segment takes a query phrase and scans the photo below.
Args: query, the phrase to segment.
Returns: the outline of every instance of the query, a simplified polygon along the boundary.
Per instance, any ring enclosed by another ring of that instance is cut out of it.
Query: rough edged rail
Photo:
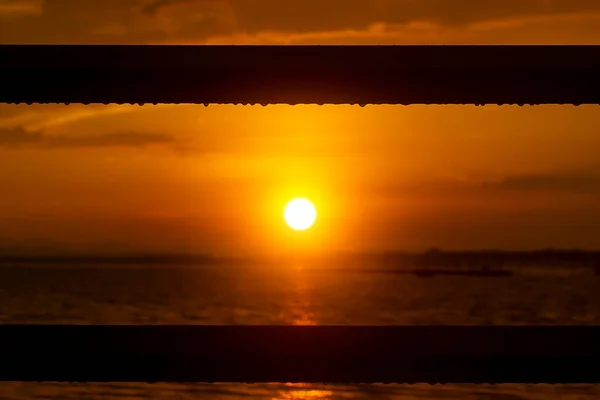
[[[0,45],[0,102],[13,103],[195,103],[271,104],[278,103],[355,104],[600,104],[600,46],[120,46]]]
[[[596,367],[600,361],[600,327],[388,327],[342,326],[299,327],[283,326],[0,326],[0,381],[34,381],[237,382],[343,382],[347,383],[406,382],[448,383],[453,382],[576,382],[583,383],[600,382],[600,371]]]

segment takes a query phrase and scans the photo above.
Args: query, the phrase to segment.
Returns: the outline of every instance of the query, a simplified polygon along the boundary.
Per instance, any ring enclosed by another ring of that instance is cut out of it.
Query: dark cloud
[[[111,147],[126,147],[137,148],[155,144],[167,144],[176,142],[173,137],[167,135],[150,133],[111,133],[99,135],[75,136],[71,136],[45,135],[39,132],[30,132],[20,128],[0,129],[0,147],[7,148],[29,147],[44,148],[88,148]]]
[[[4,129],[0,129],[0,147],[16,147],[34,144],[34,145],[38,144],[44,140],[44,136],[40,133],[36,132],[28,132],[21,128],[6,128]]]
[[[298,0],[85,0],[45,0],[41,13],[22,13],[20,18],[2,20],[2,43],[145,43],[155,41],[202,40],[214,35],[221,35],[234,32],[252,34],[269,31],[300,33],[323,31],[360,30],[377,23],[390,24],[407,24],[418,21],[427,21],[444,26],[463,26],[484,21],[514,19],[574,13],[584,14],[592,12],[600,12],[600,3],[596,0],[495,0],[485,1],[459,0]],[[166,17],[169,21],[167,25],[158,24],[157,17]]]
[[[332,30],[365,28],[374,23],[406,24],[415,21],[434,21],[444,25],[456,25],[472,23],[484,20],[514,18],[529,16],[568,13],[583,13],[593,11],[600,11],[600,3],[595,0],[579,0],[566,2],[557,0],[492,0],[488,1],[456,0],[452,1],[442,0],[296,0],[282,1],[278,0],[155,0],[143,9],[152,14],[176,4],[195,4],[201,7],[207,4],[223,3],[229,5],[233,10],[240,30],[252,33],[272,30],[294,32],[328,31]]]
[[[435,198],[458,198],[464,195],[477,193],[495,195],[501,193],[515,193],[536,192],[541,193],[588,194],[595,195],[600,194],[600,173],[591,172],[572,173],[562,172],[544,174],[514,175],[493,179],[476,178],[472,179],[435,179],[415,180],[393,185],[370,185],[363,190],[372,193],[376,193],[380,196],[390,198],[403,198],[408,194],[412,195],[418,194]]]
[[[214,4],[220,2],[220,0],[155,0],[141,7],[142,12],[150,15],[154,15],[161,9],[172,5],[185,4],[193,4],[201,6],[208,4]]]
[[[3,16],[11,18],[20,17],[28,15],[37,15],[41,14],[42,10],[42,0],[0,0],[0,17],[4,17]]]
[[[272,30],[298,33],[320,31],[329,31],[351,29],[363,29],[374,23],[405,24],[417,21],[429,21],[445,25],[465,25],[492,19],[510,19],[542,15],[572,13],[583,13],[600,10],[600,2],[593,0],[560,1],[520,0],[487,1],[457,0],[452,1],[442,0],[292,0],[285,1],[275,0],[228,0],[236,16],[238,26],[241,31],[253,33]]]
[[[107,25],[121,24],[130,25],[132,14],[137,4],[136,0],[44,0],[42,9],[42,13],[36,16],[25,16],[21,18],[2,21],[2,33],[0,41],[7,43],[94,43],[99,40],[91,31]]]
[[[388,1],[385,10],[386,14],[397,22],[427,19],[438,21],[443,24],[451,25],[472,23],[484,20],[507,19],[545,15],[576,13],[584,13],[594,11],[600,11],[600,3],[594,0],[576,0],[567,2],[559,0],[507,0],[499,1],[495,0],[485,1],[461,0],[448,1],[438,0],[401,0],[399,1]]]
[[[148,145],[172,143],[174,139],[168,135],[145,133],[113,133],[104,135],[72,137],[62,136],[46,137],[44,143],[47,147],[66,148],[95,147],[143,147]]]
[[[586,173],[558,173],[556,174],[550,174],[528,175],[507,177],[497,182],[484,184],[483,186],[488,187],[507,190],[549,191],[555,192],[592,193],[600,193],[600,174]]]

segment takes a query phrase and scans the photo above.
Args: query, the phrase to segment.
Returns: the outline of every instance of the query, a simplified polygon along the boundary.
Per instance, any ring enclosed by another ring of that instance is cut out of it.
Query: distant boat
[[[413,274],[419,277],[431,277],[435,276],[436,272],[437,271],[431,270],[415,270],[417,271],[413,271]]]
[[[437,275],[464,276],[491,277],[500,277],[513,276],[513,270],[496,269],[492,269],[488,267],[484,267],[480,269],[448,269],[444,268],[434,269],[423,269],[413,271],[414,275],[421,277],[432,277]]]
[[[372,273],[393,274],[397,275],[401,274],[412,275],[419,277],[433,277],[437,275],[446,276],[464,276],[487,277],[502,277],[513,276],[513,270],[497,269],[492,269],[487,267],[476,269],[462,269],[440,268],[399,269],[395,269],[391,268],[387,269],[369,269],[355,270],[355,272]]]

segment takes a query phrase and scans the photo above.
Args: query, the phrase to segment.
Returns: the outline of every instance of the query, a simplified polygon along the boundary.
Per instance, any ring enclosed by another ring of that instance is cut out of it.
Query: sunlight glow
[[[305,230],[311,227],[315,222],[317,214],[315,207],[310,201],[304,198],[296,198],[289,202],[285,208],[284,215],[285,220],[290,227],[295,230]]]

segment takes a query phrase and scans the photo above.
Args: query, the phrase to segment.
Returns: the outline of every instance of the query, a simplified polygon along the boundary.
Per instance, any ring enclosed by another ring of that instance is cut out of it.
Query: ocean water
[[[513,277],[493,278],[469,277],[445,277],[423,278],[403,275],[347,273],[317,270],[296,265],[269,267],[213,266],[74,266],[46,265],[33,267],[0,265],[0,323],[129,324],[281,324],[296,325],[317,324],[434,325],[438,324],[467,325],[594,325],[600,323],[600,279],[587,270],[575,268],[522,268]],[[600,399],[600,385],[324,385],[302,384],[72,384],[0,382],[0,399],[367,399],[494,399],[501,400],[536,399]]]

